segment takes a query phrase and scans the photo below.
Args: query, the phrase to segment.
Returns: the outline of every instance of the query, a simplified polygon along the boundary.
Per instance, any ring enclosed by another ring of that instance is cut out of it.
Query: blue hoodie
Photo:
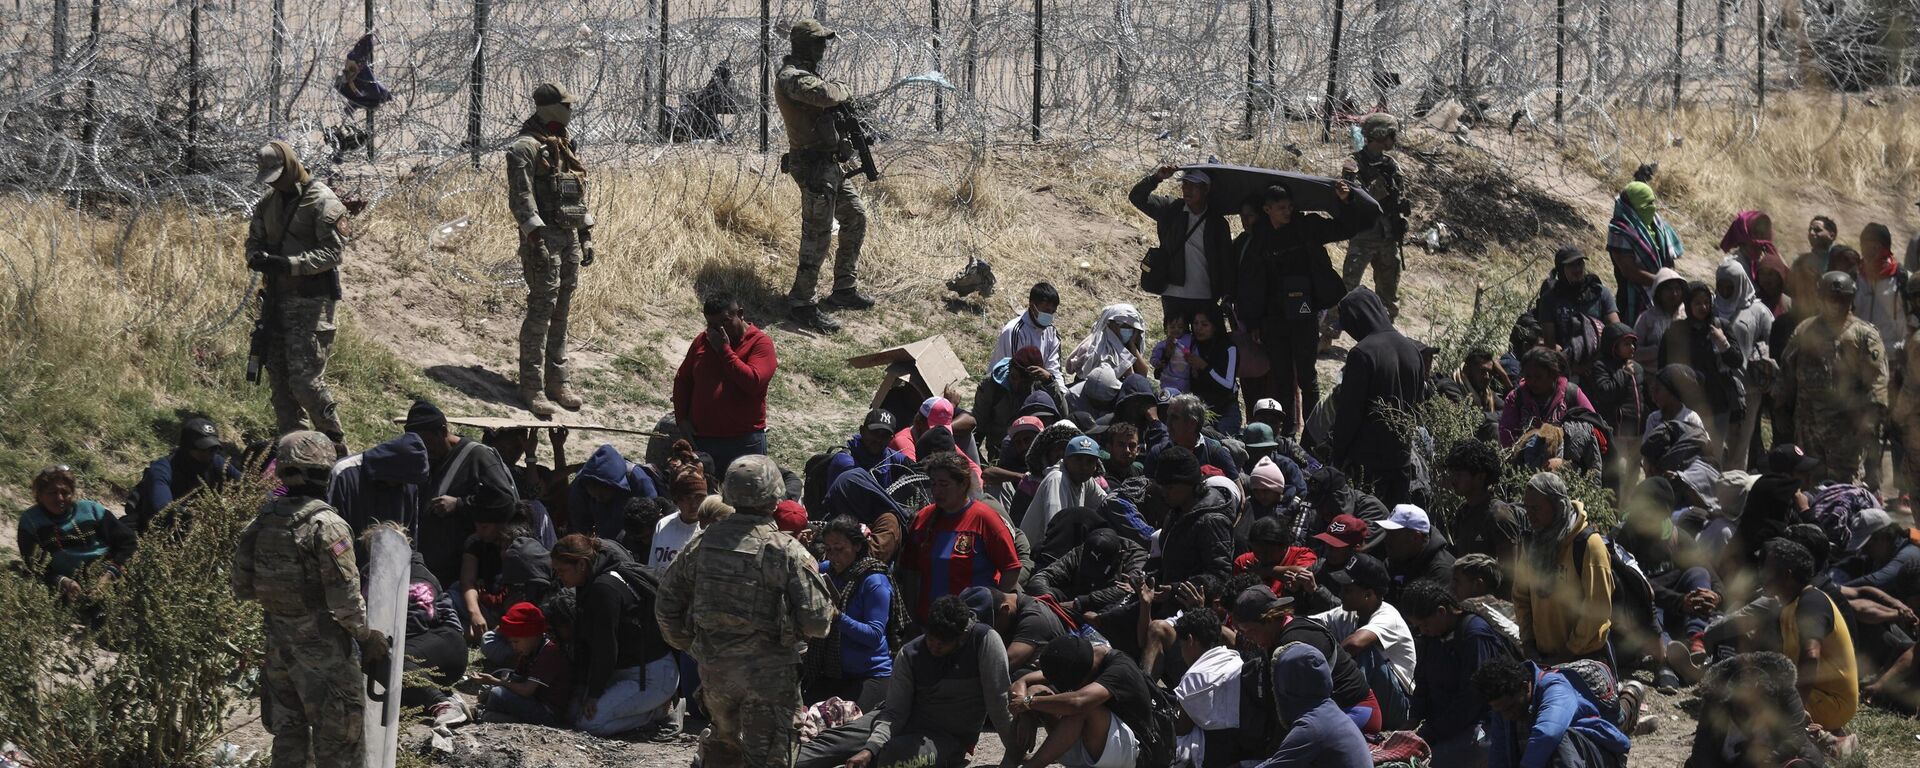
[[[1542,670],[1530,661],[1527,666],[1535,681],[1529,710],[1535,714],[1522,752],[1516,742],[1516,728],[1524,725],[1511,722],[1496,712],[1489,714],[1489,768],[1546,768],[1551,762],[1569,730],[1578,731],[1597,747],[1619,755],[1628,754],[1630,742],[1615,725],[1601,716],[1596,706],[1579,693],[1560,672]]]
[[[843,473],[856,468],[871,471],[878,467],[906,466],[912,463],[905,454],[890,447],[883,447],[881,454],[876,455],[866,450],[859,435],[855,435],[847,442],[845,452],[832,454],[829,460],[826,480],[829,485]],[[888,478],[891,474],[883,472]]]
[[[144,534],[158,517],[163,527],[172,527],[174,523],[172,512],[162,517],[162,512],[176,501],[189,495],[203,487],[218,489],[227,481],[240,479],[242,474],[237,463],[229,461],[226,456],[216,453],[209,465],[197,466],[184,450],[176,450],[165,457],[155,460],[144,471],[141,479],[130,496],[127,512],[136,528]]]
[[[429,479],[430,461],[422,439],[417,434],[405,433],[360,453],[359,463],[339,469],[333,476],[328,487],[327,501],[357,534],[376,521],[398,521],[418,542],[422,493],[420,489]]]
[[[650,498],[658,495],[652,478],[643,466],[628,462],[612,444],[602,444],[582,466],[574,478],[569,489],[568,509],[573,531],[593,535],[603,539],[618,539],[624,529],[626,503],[632,498]],[[596,501],[586,488],[589,481],[613,488],[616,492],[604,502]]]
[[[1365,738],[1353,721],[1332,699],[1333,686],[1331,668],[1320,651],[1305,643],[1289,643],[1277,650],[1273,664],[1273,687],[1276,707],[1281,720],[1290,724],[1285,738],[1271,757],[1259,764],[1259,768],[1373,768],[1371,751]]]
[[[850,516],[865,525],[874,526],[881,515],[890,514],[898,518],[903,531],[908,526],[910,515],[918,511],[904,509],[882,488],[871,474],[864,472],[848,472],[837,477],[826,493],[823,504],[824,509],[818,511],[819,519],[831,519],[842,514]]]

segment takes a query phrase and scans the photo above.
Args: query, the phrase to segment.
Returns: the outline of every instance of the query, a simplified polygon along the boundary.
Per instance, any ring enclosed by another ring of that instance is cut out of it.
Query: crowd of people
[[[673,381],[672,410],[638,462],[608,444],[570,464],[565,429],[552,429],[545,463],[536,430],[461,436],[432,402],[415,402],[399,435],[352,456],[332,456],[335,435],[298,431],[256,456],[227,458],[211,421],[185,422],[177,449],[148,468],[122,519],[90,500],[64,465],[41,471],[19,525],[20,550],[39,578],[71,598],[124,572],[143,536],[192,525],[184,500],[266,462],[282,488],[241,542],[234,587],[269,613],[269,639],[310,631],[383,655],[346,585],[366,556],[348,540],[374,524],[399,525],[415,546],[404,661],[434,682],[404,692],[443,726],[471,717],[665,738],[703,720],[706,765],[962,765],[987,728],[1006,746],[1004,765],[1137,766],[1625,766],[1647,689],[1696,686],[1701,703],[1689,766],[1817,765],[1854,747],[1848,724],[1864,703],[1911,712],[1920,702],[1913,656],[1920,552],[1904,493],[1920,474],[1903,442],[1920,436],[1920,300],[1884,226],[1869,223],[1845,246],[1831,217],[1810,220],[1807,252],[1787,262],[1765,212],[1740,212],[1717,247],[1713,283],[1680,277],[1683,247],[1646,180],[1622,190],[1606,235],[1611,285],[1576,244],[1563,247],[1505,349],[1463,349],[1457,370],[1434,370],[1439,351],[1397,330],[1399,252],[1405,206],[1390,119],[1370,119],[1330,211],[1296,211],[1284,183],[1246,200],[1213,200],[1205,173],[1184,173],[1178,198],[1151,194],[1175,169],[1156,169],[1130,195],[1159,237],[1160,341],[1135,304],[1107,303],[1079,342],[1064,345],[1054,317],[1073,298],[1042,282],[1000,332],[976,387],[931,393],[913,411],[872,410],[800,468],[768,460],[768,389],[779,368],[776,344],[725,294],[703,297],[704,321]],[[312,630],[298,589],[273,583],[281,557],[316,557],[334,629]],[[326,709],[281,691],[271,696],[275,739],[321,740]],[[1478,419],[1473,435],[1444,444],[1425,419],[1439,408]],[[1339,333],[1352,341],[1324,398],[1314,362]],[[1387,215],[1361,218],[1354,187],[1365,188]],[[1362,240],[1336,273],[1325,246]],[[1371,267],[1384,296],[1358,284]]]

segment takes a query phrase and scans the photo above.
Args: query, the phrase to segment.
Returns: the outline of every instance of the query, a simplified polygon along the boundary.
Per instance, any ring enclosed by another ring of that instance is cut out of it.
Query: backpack
[[[910,527],[914,517],[919,511],[932,504],[931,492],[927,476],[915,467],[903,465],[883,466],[875,469],[875,479],[880,481],[887,494],[904,511],[903,527]]]
[[[1179,705],[1166,690],[1150,681],[1147,687],[1149,694],[1149,712],[1148,727],[1142,732],[1136,733],[1140,746],[1135,768],[1158,768],[1172,764],[1176,750],[1176,724],[1181,714]]]
[[[808,510],[810,519],[824,519],[824,500],[833,479],[827,475],[832,468],[833,459],[837,456],[848,453],[846,446],[836,446],[828,451],[811,456],[804,462],[802,504]]]
[[[638,609],[627,613],[620,618],[622,627],[638,632],[643,639],[641,655],[646,662],[654,661],[669,651],[655,617],[655,603],[659,586],[656,576],[642,565],[630,560],[619,563],[609,575],[635,597],[639,604]],[[641,685],[646,685],[643,666]]]
[[[1617,726],[1623,726],[1626,713],[1620,706],[1620,691],[1617,679],[1612,672],[1604,663],[1590,659],[1579,659],[1555,666],[1542,668],[1542,674],[1549,671],[1558,672],[1570,682],[1577,693],[1594,705],[1603,718]]]

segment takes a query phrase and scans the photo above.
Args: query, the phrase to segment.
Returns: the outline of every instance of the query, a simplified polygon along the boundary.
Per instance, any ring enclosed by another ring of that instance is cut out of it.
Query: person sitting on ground
[[[1096,438],[1101,444],[1104,475],[1112,485],[1116,486],[1128,480],[1143,477],[1145,472],[1141,457],[1140,433],[1131,423],[1112,423]]]
[[[828,469],[823,479],[827,486],[843,472],[855,469],[886,474],[886,468],[908,465],[912,460],[905,454],[891,447],[890,443],[898,429],[895,416],[884,408],[875,408],[868,412],[858,433],[848,440],[843,451],[836,451],[829,454]]]
[[[1463,503],[1453,514],[1451,549],[1456,555],[1482,554],[1491,556],[1503,562],[1510,562],[1517,551],[1525,526],[1521,512],[1512,505],[1495,497],[1495,488],[1501,478],[1502,468],[1499,456],[1490,444],[1476,439],[1458,442],[1449,452],[1441,465],[1446,473],[1446,485]]]
[[[1280,647],[1290,643],[1302,643],[1312,646],[1330,661],[1333,680],[1333,700],[1364,733],[1379,733],[1382,725],[1382,709],[1368,683],[1364,672],[1326,625],[1314,619],[1295,615],[1293,598],[1275,596],[1265,585],[1257,585],[1243,590],[1232,601],[1231,614],[1234,626],[1250,646],[1260,649],[1262,656],[1268,658]]]
[[[1319,592],[1313,573],[1313,566],[1321,559],[1310,547],[1295,545],[1287,525],[1278,517],[1267,517],[1256,521],[1251,527],[1248,539],[1251,550],[1238,556],[1234,562],[1234,574],[1251,573],[1278,595],[1293,597],[1308,604],[1310,608],[1318,608]]]
[[[1367,542],[1372,527],[1367,521],[1348,515],[1341,515],[1333,519],[1324,531],[1313,537],[1319,561],[1312,568],[1316,575],[1323,576],[1344,568]]]
[[[1290,541],[1304,540],[1309,533],[1305,528],[1313,523],[1313,511],[1303,498],[1307,489],[1305,473],[1289,458],[1283,455],[1266,455],[1257,459],[1242,477],[1245,498],[1234,526],[1236,549],[1245,552],[1252,526],[1260,520],[1270,518],[1280,519]],[[1253,425],[1248,428],[1250,432],[1264,430],[1266,425]]]
[[[241,478],[241,468],[225,456],[216,426],[209,419],[194,417],[183,422],[175,451],[150,463],[143,472],[139,482],[130,494],[126,510],[136,531],[146,534],[157,522],[163,530],[184,527],[189,521],[184,519],[176,520],[172,507],[176,501],[185,499],[203,487],[216,492],[227,482]]]
[[[1497,417],[1505,403],[1505,393],[1513,388],[1505,369],[1498,364],[1492,352],[1482,348],[1475,348],[1468,351],[1460,367],[1453,375],[1454,380],[1466,389],[1469,400],[1479,412]]]
[[[90,589],[104,588],[122,576],[138,545],[137,533],[96,501],[77,499],[77,479],[72,469],[65,465],[53,465],[40,470],[30,483],[36,503],[22,512],[18,518],[16,544],[22,562],[34,567],[43,552],[47,562],[34,576],[58,591],[63,599],[74,600]]]
[[[1346,474],[1339,469],[1329,466],[1308,472],[1306,500],[1315,512],[1316,522],[1306,528],[1311,535],[1322,532],[1333,519],[1341,515],[1348,515],[1370,523],[1389,518],[1391,509],[1378,498],[1355,487],[1350,483]]]
[[[933,768],[958,768],[966,764],[984,726],[989,724],[1004,744],[1013,742],[1012,720],[1008,710],[1008,671],[1003,644],[990,627],[980,622],[957,595],[935,599],[922,626],[924,634],[906,643],[893,659],[893,671],[883,703],[857,720],[820,733],[800,747],[794,768],[890,768],[894,766],[929,765]]]
[[[1120,303],[1106,306],[1102,308],[1089,333],[1070,354],[1064,368],[1076,381],[1086,379],[1097,367],[1106,366],[1117,374],[1130,373],[1146,376],[1151,372],[1142,351],[1145,347],[1145,324],[1141,314],[1132,304]]]
[[[1483,615],[1463,607],[1447,587],[1425,581],[1409,586],[1399,606],[1415,635],[1416,656],[1422,661],[1414,669],[1411,703],[1413,721],[1419,724],[1416,733],[1432,747],[1435,765],[1486,765],[1487,745],[1476,728],[1485,719],[1490,709],[1471,682],[1474,672],[1493,661],[1518,659],[1520,654],[1510,639]]]
[[[1765,593],[1781,602],[1778,621],[1779,647],[1794,662],[1798,671],[1797,687],[1811,723],[1839,737],[1859,709],[1859,679],[1851,633],[1836,604],[1826,593],[1813,586],[1816,562],[1807,548],[1786,539],[1776,539],[1765,544],[1762,573]]]
[[[1858,515],[1845,549],[1855,554],[1832,570],[1829,577],[1845,602],[1841,608],[1852,632],[1858,662],[1865,669],[1882,671],[1872,688],[1876,694],[1883,690],[1910,695],[1913,639],[1905,631],[1916,629],[1910,605],[1920,601],[1920,546],[1914,545],[1908,527],[1895,522],[1885,510],[1868,509]],[[1888,616],[1887,607],[1892,607],[1896,614]]]
[[[1217,487],[1205,485],[1199,460],[1185,448],[1174,446],[1162,451],[1153,468],[1154,485],[1166,505],[1166,519],[1158,542],[1161,555],[1160,582],[1173,585],[1199,574],[1207,574],[1224,581],[1230,576],[1234,554],[1232,522],[1237,510],[1229,494]]]
[[[600,539],[574,533],[561,539],[551,553],[552,567],[558,582],[577,591],[572,653],[574,678],[585,696],[577,712],[574,727],[596,736],[607,737],[638,729],[665,718],[666,707],[679,688],[679,667],[654,618],[655,586],[633,578],[636,567],[627,553]]]
[[[1581,387],[1569,381],[1567,357],[1559,351],[1545,347],[1537,347],[1526,352],[1522,359],[1523,375],[1518,385],[1508,394],[1500,416],[1499,435],[1502,448],[1511,448],[1523,434],[1544,425],[1559,425],[1565,422],[1569,411],[1579,407],[1590,411],[1594,409]]]
[[[1700,700],[1698,719],[1686,768],[1746,768],[1750,766],[1823,766],[1826,758],[1808,737],[1806,714],[1795,685],[1797,672],[1792,661],[1774,651],[1741,654],[1715,664],[1696,691]]]
[[[1027,456],[1034,442],[1047,427],[1040,418],[1032,416],[1021,416],[1008,427],[1006,435],[1000,440],[994,464],[983,467],[983,482],[1001,499],[1009,498],[1017,491],[1017,487],[1029,478]]]
[[[1280,720],[1288,724],[1286,735],[1277,750],[1259,765],[1263,768],[1370,768],[1373,764],[1371,750],[1363,733],[1336,703],[1333,697],[1334,683],[1329,662],[1319,650],[1306,643],[1290,642],[1279,646],[1272,654],[1272,683],[1275,703]]]
[[[362,532],[375,522],[386,521],[400,525],[417,542],[423,520],[425,489],[421,488],[429,480],[430,464],[426,447],[419,434],[408,432],[336,463],[327,491],[327,500],[354,532]]]
[[[487,510],[477,517],[462,556],[461,580],[455,584],[468,640],[480,643],[499,620],[506,608],[521,602],[538,603],[552,587],[549,550],[530,534],[527,509],[532,502],[518,502],[504,517]]]
[[[1422,402],[1428,348],[1394,328],[1382,299],[1366,288],[1358,288],[1339,301],[1340,328],[1356,341],[1342,368],[1341,383],[1333,396],[1334,415],[1328,463],[1370,481],[1375,495],[1388,505],[1415,501],[1412,443],[1397,428],[1392,413],[1406,413]]]
[[[1529,661],[1501,659],[1486,663],[1472,674],[1473,686],[1492,711],[1486,722],[1489,740],[1489,765],[1498,768],[1546,768],[1559,765],[1568,768],[1625,768],[1631,741],[1560,672],[1542,668]]]
[[[628,461],[612,444],[603,444],[592,454],[574,477],[569,492],[568,508],[572,521],[572,532],[584,533],[606,539],[616,539],[623,531],[626,502],[632,498],[660,495],[652,478],[644,465]]]
[[[667,489],[677,514],[664,516],[656,522],[648,550],[641,554],[645,559],[645,565],[657,573],[664,573],[678,554],[704,525],[699,518],[699,510],[708,498],[708,477],[698,470],[684,470],[667,480]]]
[[[552,468],[539,464],[537,455],[539,444],[535,430],[527,428],[484,429],[480,443],[497,451],[512,478],[520,499],[533,503],[529,511],[530,527],[543,546],[550,547],[556,542],[558,533],[568,531],[572,524],[568,502],[572,477],[579,469],[580,465],[568,466],[564,450],[571,432],[563,426],[544,430],[548,434],[554,451]]]
[[[475,517],[483,511],[495,516],[511,509],[519,497],[503,461],[493,449],[453,432],[443,412],[429,401],[418,400],[409,408],[404,429],[421,437],[429,459],[429,476],[420,486],[426,505],[413,539],[416,550],[422,553],[428,567],[443,584],[458,581],[462,554]]]
[[[1642,426],[1642,436],[1650,435],[1660,424],[1668,422],[1683,422],[1704,432],[1707,428],[1705,421],[1694,406],[1704,407],[1705,398],[1704,383],[1698,372],[1686,366],[1675,365],[1659,368],[1650,381],[1648,392],[1654,409]]]
[[[1190,372],[1190,391],[1201,398],[1211,411],[1218,414],[1212,426],[1221,433],[1231,435],[1239,432],[1242,422],[1238,385],[1240,352],[1230,337],[1222,311],[1217,306],[1196,310],[1191,317],[1192,343],[1181,351]]]
[[[1688,281],[1676,271],[1670,268],[1661,270],[1656,274],[1651,306],[1630,324],[1639,343],[1635,359],[1644,366],[1657,369],[1658,354],[1667,330],[1684,314]]]
[[[802,670],[803,701],[816,703],[836,696],[869,711],[884,695],[892,669],[892,650],[899,647],[907,622],[903,598],[893,584],[886,565],[870,557],[862,524],[843,515],[828,522],[815,537],[826,560],[819,565],[827,579],[837,613],[826,639],[809,643]]]
[[[465,722],[469,716],[464,700],[451,692],[451,687],[465,675],[469,664],[468,641],[463,636],[452,596],[426,567],[417,551],[411,558],[405,634],[404,680],[425,677],[426,684],[404,684],[400,701],[402,707],[423,709],[427,717],[439,725],[452,725]]]
[[[953,451],[935,453],[922,462],[932,503],[915,514],[904,538],[896,574],[906,592],[914,598],[909,607],[915,617],[924,617],[933,600],[943,595],[958,594],[971,586],[993,586],[1005,590],[1016,590],[1018,574],[1023,565],[1016,549],[1012,531],[1000,514],[983,502],[970,498],[974,477],[965,457]]]
[[[517,722],[546,726],[559,726],[565,723],[572,693],[571,667],[559,644],[549,637],[546,617],[534,603],[522,602],[511,606],[502,617],[498,630],[512,649],[511,667],[474,675],[475,680],[486,687],[480,693],[481,720],[485,722]]]
[[[1128,575],[1142,572],[1147,562],[1147,552],[1141,545],[1119,535],[1111,527],[1094,528],[1083,537],[1083,543],[1039,570],[1026,584],[1026,592],[1035,596],[1047,596],[1073,615],[1090,620],[1091,615],[1102,613],[1125,602],[1128,593],[1121,584]]]
[[[1450,544],[1444,533],[1435,530],[1425,510],[1410,504],[1397,505],[1389,518],[1377,524],[1384,533],[1376,547],[1391,579],[1382,596],[1389,602],[1397,602],[1407,587],[1419,581],[1431,581],[1443,584],[1450,583],[1455,557],[1450,550]]]
[[[1039,668],[1016,681],[1009,692],[1009,708],[1015,718],[1015,739],[1007,745],[1008,765],[1017,759],[1022,768],[1041,768],[1056,763],[1073,768],[1123,768],[1137,764],[1152,728],[1152,685],[1135,660],[1105,645],[1096,646],[1074,634],[1052,642],[1039,657]],[[1035,733],[1044,722],[1048,738],[1034,748]]]
[[[982,446],[993,448],[996,459],[1004,457],[1002,444],[1014,422],[1024,416],[1028,403],[1035,403],[1035,408],[1046,407],[1056,414],[1066,409],[1067,395],[1058,379],[1042,380],[1047,370],[1042,363],[1042,353],[1033,346],[1017,348],[1010,357],[996,360],[977,386],[972,411],[978,424],[978,437]]]
[[[1054,606],[1047,603],[1051,598],[1043,599],[1020,593],[1008,593],[989,587],[971,587],[960,593],[960,597],[975,613],[977,618],[998,632],[1006,648],[1009,668],[1015,679],[1034,669],[1034,662],[1048,644],[1073,633]]]
[[[1105,502],[1106,493],[1101,484],[1102,467],[1099,447],[1093,438],[1082,435],[1068,439],[1065,455],[1059,464],[1048,470],[1019,523],[1029,542],[1040,542],[1046,540],[1048,525],[1060,510],[1077,507],[1097,508]]]
[[[1060,296],[1053,284],[1042,281],[1034,284],[1029,291],[1026,310],[1003,326],[996,337],[990,358],[995,361],[1015,356],[1018,351],[1027,348],[1035,349],[1039,361],[1023,367],[1038,366],[1041,370],[1033,381],[1052,384],[1062,378],[1059,350],[1059,337],[1054,322],[1060,303]]]
[[[1652,614],[1655,624],[1652,628],[1634,627],[1630,631],[1653,630],[1659,637],[1653,652],[1655,659],[1664,658],[1666,664],[1656,675],[1656,685],[1671,690],[1676,682],[1697,683],[1704,672],[1708,656],[1705,647],[1705,631],[1720,602],[1706,555],[1695,546],[1691,537],[1672,522],[1678,503],[1672,484],[1665,477],[1653,476],[1642,482],[1622,505],[1623,519],[1614,539],[1620,548],[1630,554],[1653,589]]]
[[[1145,431],[1143,442],[1150,446],[1142,463],[1148,475],[1152,475],[1161,456],[1173,448],[1179,448],[1196,457],[1201,464],[1220,470],[1221,474],[1229,479],[1237,479],[1240,473],[1238,464],[1220,442],[1204,434],[1203,429],[1207,424],[1209,406],[1195,394],[1183,394],[1173,397],[1167,404],[1165,422],[1155,422]]]
[[[1241,728],[1241,674],[1243,662],[1239,653],[1226,640],[1227,631],[1213,611],[1191,611],[1182,614],[1174,623],[1181,655],[1193,661],[1171,692],[1181,709],[1181,716],[1175,730],[1179,737],[1179,754],[1193,767],[1236,765],[1236,731]]]
[[[1608,640],[1611,626],[1613,581],[1607,541],[1589,529],[1583,504],[1571,497],[1564,479],[1554,473],[1536,473],[1527,484],[1524,501],[1531,531],[1516,565],[1514,606],[1522,644],[1529,657],[1553,664],[1585,658],[1613,665]]]
[[[1329,574],[1328,578],[1340,595],[1341,607],[1312,616],[1326,626],[1340,642],[1343,650],[1359,664],[1377,701],[1381,703],[1381,727],[1385,730],[1400,730],[1408,725],[1416,654],[1413,634],[1398,610],[1384,599],[1390,584],[1387,566],[1370,555],[1360,554],[1341,571]]]

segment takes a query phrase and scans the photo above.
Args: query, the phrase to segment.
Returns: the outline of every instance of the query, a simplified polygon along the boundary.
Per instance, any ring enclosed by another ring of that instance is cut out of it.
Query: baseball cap
[[[721,495],[723,502],[741,512],[754,511],[759,514],[770,514],[777,503],[783,496],[785,489],[784,480],[775,462],[769,457],[762,455],[748,455],[737,459],[727,468],[723,482]]]
[[[1581,249],[1576,246],[1568,245],[1558,249],[1555,256],[1556,264],[1561,265],[1586,261],[1587,257]]]
[[[919,409],[920,416],[926,420],[929,426],[950,426],[954,418],[955,410],[953,403],[943,397],[936,396],[925,399]]]
[[[807,528],[809,521],[807,509],[801,503],[788,499],[781,499],[775,506],[774,519],[778,530],[791,534],[795,534]]]
[[[1284,414],[1284,409],[1278,400],[1274,398],[1264,398],[1257,401],[1254,406],[1252,413],[1257,420],[1264,413]]]
[[[1333,518],[1326,531],[1316,535],[1314,538],[1332,548],[1341,549],[1356,547],[1365,541],[1368,528],[1367,521],[1351,515],[1343,514]]]
[[[1093,438],[1083,435],[1072,437],[1067,443],[1066,456],[1092,456],[1098,458],[1100,454],[1099,447]]]
[[[890,411],[882,408],[875,408],[868,412],[863,422],[862,431],[876,431],[883,430],[890,434],[897,431],[896,419]]]
[[[1022,416],[1014,421],[1009,430],[1009,436],[1016,435],[1026,432],[1042,432],[1046,426],[1042,420],[1034,416]]]
[[[992,626],[993,615],[997,602],[989,588],[982,586],[975,586],[963,590],[959,595],[961,599],[974,614],[977,621]]]
[[[1278,447],[1279,443],[1271,426],[1260,422],[1254,422],[1243,426],[1241,440],[1247,449],[1261,449]]]
[[[1386,567],[1379,559],[1367,554],[1356,554],[1343,570],[1329,574],[1329,580],[1342,587],[1350,585],[1384,591],[1391,585],[1391,578]]]
[[[1431,533],[1431,522],[1426,511],[1417,506],[1409,504],[1401,504],[1395,506],[1389,518],[1377,523],[1380,528],[1386,530],[1399,530],[1404,529],[1416,531],[1423,534]]]
[[[1205,171],[1198,169],[1184,169],[1180,175],[1180,180],[1184,183],[1191,183],[1203,185],[1211,185],[1211,178]]]
[[[1870,537],[1893,524],[1892,516],[1884,509],[1870,508],[1859,513],[1848,540],[1846,549],[1850,553],[1858,553],[1864,546]]]
[[[217,429],[209,419],[195,417],[183,423],[178,445],[182,448],[197,450],[212,450],[221,444]]]
[[[1293,604],[1293,598],[1275,595],[1267,585],[1256,585],[1245,589],[1234,598],[1231,610],[1231,615],[1234,621],[1241,624],[1259,621],[1271,610]]]
[[[257,150],[256,165],[256,184],[268,184],[277,180],[286,168],[286,158],[282,153],[279,142],[270,142],[263,145]]]
[[[836,39],[837,35],[817,20],[807,19],[797,23],[790,29],[789,38],[791,43],[799,43],[805,41],[822,41]]]
[[[1774,447],[1768,454],[1768,467],[1770,472],[1776,474],[1792,474],[1811,470],[1818,465],[1818,460],[1809,455],[1796,444],[1784,443]]]
[[[560,85],[552,83],[543,83],[535,88],[532,95],[534,103],[538,106],[547,106],[562,103],[570,104],[574,103],[574,97]]]

